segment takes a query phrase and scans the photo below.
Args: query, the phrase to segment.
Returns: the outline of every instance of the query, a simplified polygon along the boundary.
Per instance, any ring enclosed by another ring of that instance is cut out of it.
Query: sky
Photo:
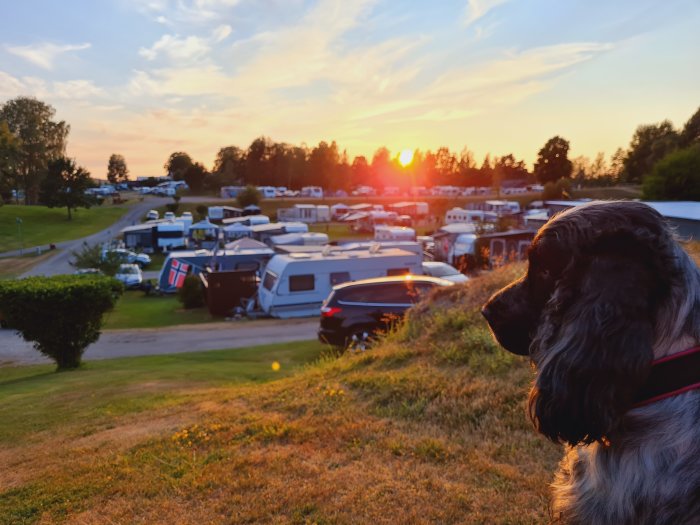
[[[257,137],[265,135],[274,141],[311,146],[334,140],[351,157],[371,154],[384,145],[394,154],[404,149],[469,148],[479,163],[484,155],[514,155],[532,165],[540,148],[555,134],[570,140],[570,156],[612,155],[618,147],[627,147],[637,126],[669,119],[679,128],[700,106],[700,0],[435,0],[183,0],[0,0],[0,104],[17,96],[34,96],[56,108],[56,118],[71,124],[67,153],[99,179],[105,177],[110,154],[124,155],[132,177],[164,175],[163,165],[172,152],[184,151],[211,169],[219,148],[231,145],[245,148]]]

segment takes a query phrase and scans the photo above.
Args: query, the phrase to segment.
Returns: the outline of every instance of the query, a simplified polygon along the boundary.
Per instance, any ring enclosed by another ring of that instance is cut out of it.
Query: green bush
[[[36,349],[56,362],[59,370],[72,369],[80,366],[82,354],[87,347],[99,338],[103,314],[112,309],[123,290],[121,283],[111,278],[93,275],[63,275],[52,277],[35,277],[19,280],[0,281],[0,318],[7,327],[18,331],[25,340],[33,342]]]
[[[172,203],[167,203],[165,206],[167,211],[169,211],[175,213],[178,211],[179,207],[179,202],[174,202]]]
[[[654,165],[651,174],[644,177],[642,186],[644,199],[655,200],[700,200],[700,143],[691,147],[675,151],[665,156]]]
[[[206,218],[208,214],[208,206],[201,204],[196,207],[196,211],[200,220],[202,220]]]
[[[239,206],[243,208],[247,206],[252,205],[258,206],[261,199],[261,195],[259,190],[254,186],[248,185],[238,194],[236,199]]]
[[[103,256],[101,246],[97,244],[90,246],[87,242],[83,242],[80,250],[71,252],[73,258],[70,262],[71,266],[78,269],[83,269],[94,268],[109,276],[114,276],[123,261],[120,258],[115,252],[109,252]]]
[[[183,305],[185,309],[190,309],[200,307],[204,305],[204,299],[201,281],[199,277],[194,275],[190,275],[185,278],[182,286],[178,291],[178,299]]]

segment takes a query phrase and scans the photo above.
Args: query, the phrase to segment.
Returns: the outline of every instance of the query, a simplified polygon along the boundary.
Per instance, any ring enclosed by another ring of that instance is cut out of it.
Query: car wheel
[[[347,344],[346,346],[348,350],[353,351],[363,352],[369,349],[373,342],[373,333],[369,330],[358,330],[348,337]]]

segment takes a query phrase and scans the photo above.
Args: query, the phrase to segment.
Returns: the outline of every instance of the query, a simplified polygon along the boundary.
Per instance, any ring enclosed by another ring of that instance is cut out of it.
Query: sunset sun
[[[413,159],[414,154],[413,150],[408,149],[405,149],[400,153],[399,157],[399,161],[401,165],[405,167],[411,163]]]

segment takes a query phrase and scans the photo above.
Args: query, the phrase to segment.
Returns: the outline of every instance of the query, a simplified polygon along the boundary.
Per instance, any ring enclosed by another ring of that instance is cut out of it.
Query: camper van
[[[374,241],[416,241],[416,233],[414,229],[406,227],[379,225],[374,227]]]
[[[168,251],[185,247],[187,242],[186,237],[186,227],[184,223],[180,221],[163,221],[156,224],[157,247],[160,251]]]
[[[323,189],[318,186],[308,186],[302,188],[301,193],[301,197],[318,198],[323,198],[324,194]]]
[[[495,222],[499,219],[497,213],[480,210],[468,210],[456,207],[446,212],[444,224],[447,224],[481,222]]]
[[[408,274],[422,274],[422,256],[407,251],[396,249],[380,249],[377,244],[368,250],[348,251],[334,251],[329,249],[319,253],[296,253],[275,255],[267,265],[258,293],[258,301],[261,308],[268,315],[279,318],[288,318],[314,316],[320,315],[320,306],[330,293],[333,286],[345,282],[366,278]]]
[[[261,186],[257,188],[263,198],[268,199],[277,197],[277,193],[278,193],[276,188],[271,186]]]

